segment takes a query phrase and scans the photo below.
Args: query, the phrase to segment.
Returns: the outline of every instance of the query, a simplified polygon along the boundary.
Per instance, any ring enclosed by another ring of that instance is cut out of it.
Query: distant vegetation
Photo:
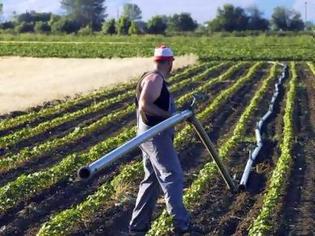
[[[272,31],[299,31],[306,30],[310,31],[314,30],[314,25],[310,22],[304,22],[301,17],[301,14],[291,9],[284,7],[276,7],[273,12],[271,19],[267,19],[263,17],[263,13],[256,7],[245,9],[230,4],[226,4],[217,9],[217,14],[215,18],[203,24],[199,24],[193,19],[189,13],[180,13],[168,16],[164,15],[153,16],[152,18],[146,21],[142,21],[142,11],[138,5],[128,3],[123,6],[123,11],[118,19],[109,19],[107,13],[106,0],[96,0],[90,1],[78,0],[74,1],[70,0],[61,0],[60,4],[65,11],[66,15],[57,15],[52,13],[38,12],[32,11],[19,14],[14,13],[10,20],[5,21],[1,20],[2,10],[4,6],[0,3],[0,32],[5,33],[32,33],[55,34],[68,34],[72,33],[85,35],[94,33],[127,35],[140,34],[165,34],[170,35],[186,33],[210,34],[214,32],[236,32],[240,31],[245,32],[249,35],[251,31],[261,32]]]
[[[156,36],[149,35],[139,36],[135,35],[129,36],[106,36],[98,34],[90,36],[76,35],[53,35],[31,34],[23,34],[18,36],[12,35],[0,35],[0,56],[12,56],[55,57],[96,58],[129,57],[135,57],[152,56],[152,49],[162,42],[171,45],[177,55],[180,55],[192,53],[198,55],[201,59],[212,60],[313,60],[315,57],[315,46],[313,37],[305,33],[298,35],[295,33],[278,33],[278,36],[274,36],[267,33],[257,36],[250,36],[244,37],[240,31],[239,33],[242,37],[237,37],[236,33],[216,33],[213,37],[201,36],[181,36],[165,37],[160,35]]]

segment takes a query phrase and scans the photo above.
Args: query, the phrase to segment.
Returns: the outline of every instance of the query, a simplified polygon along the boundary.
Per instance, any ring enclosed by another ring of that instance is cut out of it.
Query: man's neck
[[[168,76],[168,72],[162,69],[156,68],[155,70],[159,72],[159,73],[163,75],[163,76],[165,80]]]

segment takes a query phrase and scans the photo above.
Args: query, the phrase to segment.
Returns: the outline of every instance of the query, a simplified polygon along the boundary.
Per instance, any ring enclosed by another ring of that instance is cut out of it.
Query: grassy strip
[[[124,186],[126,186],[134,182],[139,173],[143,173],[142,162],[140,161],[133,164],[125,166],[119,175],[117,176],[109,183],[104,184],[100,189],[80,204],[70,209],[63,211],[52,217],[50,221],[43,225],[38,235],[59,235],[70,234],[73,227],[88,218],[102,205],[106,203],[115,192],[116,189],[120,189]],[[197,115],[201,121],[205,121],[208,116],[215,111],[227,100],[229,96],[222,96],[227,92],[232,90],[228,89],[222,91],[212,103],[207,108]],[[191,142],[191,134],[194,130],[187,124],[180,132],[176,134],[175,141],[175,148],[180,149]],[[231,74],[237,70],[239,66],[232,66],[224,75],[218,77],[227,79]],[[247,78],[249,74],[235,82],[234,88],[239,87],[247,81],[243,78]],[[257,70],[260,64],[255,64],[250,71]],[[219,99],[224,97],[225,99]]]
[[[254,221],[250,227],[249,235],[269,235],[272,228],[272,225],[276,222],[272,222],[272,217],[274,214],[274,210],[280,200],[285,187],[287,179],[288,179],[293,160],[292,152],[294,143],[294,125],[293,121],[294,109],[296,97],[297,85],[298,81],[295,64],[293,61],[290,66],[291,68],[292,77],[289,84],[289,90],[287,96],[285,109],[285,113],[283,119],[284,120],[283,137],[281,145],[280,144],[281,154],[274,170],[266,192],[263,199],[263,205],[258,216]]]
[[[276,65],[274,65],[271,70],[269,75],[267,79],[263,81],[262,86],[259,88],[241,116],[234,129],[232,136],[223,145],[219,150],[220,156],[224,159],[228,159],[229,154],[237,145],[237,144],[242,138],[246,131],[246,127],[251,117],[255,112],[258,105],[262,100],[264,95],[268,90],[272,82],[274,81],[276,72]],[[185,192],[184,197],[184,202],[187,208],[191,210],[194,206],[196,202],[198,202],[202,192],[204,191],[207,185],[211,179],[218,175],[218,170],[214,162],[209,162],[200,170],[197,178],[193,182],[189,189]],[[168,235],[172,230],[172,218],[168,215],[166,211],[164,210],[160,217],[154,222],[151,229],[147,235]],[[251,76],[247,76],[247,80],[251,78],[255,70],[251,70]],[[230,89],[235,91],[232,86]]]
[[[99,98],[106,97],[110,97],[112,94],[125,92],[135,87],[135,83],[129,83],[120,84],[115,86],[115,88],[107,88],[96,91],[86,95],[81,96],[77,98],[69,100],[54,106],[42,109],[38,111],[33,111],[23,115],[12,118],[5,119],[0,122],[0,131],[5,130],[16,127],[22,125],[39,118],[44,118],[53,114],[66,112],[68,109],[74,106],[77,106],[85,102],[92,102]],[[198,73],[214,63],[213,62],[209,63],[204,63],[190,67],[182,72],[169,78],[169,82],[172,83],[186,79],[193,75],[194,73]]]
[[[97,159],[104,154],[127,141],[136,135],[135,129],[128,127],[129,128],[122,129],[116,137],[111,137],[89,149],[88,151],[80,153],[73,154],[66,157],[59,163],[51,168],[27,175],[22,175],[15,180],[0,188],[0,214],[4,212],[22,201],[30,198],[39,192],[52,186],[58,182],[64,180],[71,178],[73,176],[77,169]]]

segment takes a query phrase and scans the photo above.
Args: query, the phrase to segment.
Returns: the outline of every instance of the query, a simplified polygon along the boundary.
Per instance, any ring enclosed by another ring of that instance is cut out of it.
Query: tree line
[[[158,34],[188,32],[194,32],[196,31],[205,33],[212,32],[254,31],[300,31],[306,29],[310,30],[315,28],[312,23],[303,21],[300,13],[294,10],[283,7],[278,7],[274,8],[271,19],[267,19],[263,17],[263,13],[256,7],[251,7],[247,9],[235,6],[231,4],[226,4],[217,9],[216,17],[212,20],[200,26],[189,13],[182,13],[169,16],[162,15],[154,16],[146,22],[142,20],[142,12],[139,6],[135,4],[124,4],[121,16],[117,19],[109,19],[106,13],[107,9],[105,0],[61,0],[61,6],[65,11],[66,15],[59,15],[51,13],[41,13],[32,11],[14,15],[10,21],[2,22],[0,28],[3,31],[23,33],[27,32],[46,33],[73,33],[90,34],[94,32],[102,32],[105,34],[118,34],[122,35],[139,34]],[[0,17],[3,9],[3,4],[0,4]]]

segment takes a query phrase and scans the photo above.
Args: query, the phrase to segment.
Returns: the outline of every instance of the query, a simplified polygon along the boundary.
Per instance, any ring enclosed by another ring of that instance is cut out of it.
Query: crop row
[[[109,98],[113,95],[128,91],[135,88],[135,82],[123,83],[125,84],[116,85],[115,88],[109,88],[101,89],[97,91],[79,97],[74,99],[71,99],[67,101],[51,107],[44,108],[38,111],[33,111],[26,114],[11,118],[0,121],[0,131],[12,128],[17,126],[26,124],[33,120],[40,118],[44,118],[56,114],[61,114],[67,111],[69,108],[77,106],[84,103],[91,103],[98,99],[103,98],[101,99]],[[169,83],[173,83],[187,79],[196,73],[198,73],[206,68],[210,66],[215,63],[202,63],[188,68],[182,72],[173,76],[169,78]]]
[[[95,160],[105,153],[120,145],[128,140],[136,134],[135,129],[129,127],[121,130],[117,136],[109,138],[93,147],[88,151],[78,154],[78,153],[69,155],[62,160],[61,162],[49,169],[40,171],[32,174],[19,176],[16,180],[9,183],[0,189],[0,213],[12,207],[21,200],[25,200],[37,193],[55,184],[59,181],[67,179],[74,175],[74,174],[78,168],[90,162]]]
[[[105,100],[96,104],[94,104],[83,109],[71,113],[65,114],[63,116],[55,118],[56,119],[46,121],[41,123],[35,127],[26,127],[19,130],[18,131],[0,138],[0,146],[5,147],[9,147],[14,145],[17,143],[45,132],[51,129],[61,125],[65,123],[65,122],[69,122],[74,120],[82,116],[86,115],[103,110],[111,106],[121,100],[127,99],[134,95],[134,91],[129,91],[110,99]]]
[[[256,92],[254,96],[245,110],[242,114],[234,128],[232,136],[219,148],[219,155],[222,159],[227,160],[231,152],[237,145],[241,140],[245,133],[247,126],[251,119],[259,104],[270,87],[271,83],[274,81],[276,72],[276,65],[274,65],[271,70],[269,76],[263,82],[260,88]],[[193,209],[195,203],[200,201],[200,197],[202,193],[211,179],[218,175],[218,170],[214,162],[208,162],[199,172],[197,178],[193,181],[192,185],[188,188],[184,195],[184,202],[187,208],[191,210]],[[172,229],[172,221],[170,217],[165,210],[160,217],[154,222],[150,231],[147,235],[167,235]],[[252,75],[256,72],[251,71]],[[252,76],[248,77],[251,78]]]
[[[22,166],[28,161],[33,160],[33,161],[44,155],[49,153],[61,147],[68,145],[77,141],[84,137],[87,137],[91,135],[101,128],[105,127],[114,122],[121,122],[127,115],[133,113],[136,105],[132,104],[116,112],[110,113],[93,123],[87,126],[83,127],[77,127],[71,132],[64,136],[59,138],[55,138],[51,140],[48,140],[42,143],[32,147],[26,147],[21,150],[16,154],[6,155],[4,158],[0,159],[0,173],[4,173]]]
[[[213,79],[207,83],[206,83],[194,90],[184,95],[179,99],[178,98],[177,103],[182,104],[184,104],[187,100],[187,99],[192,97],[194,95],[201,94],[205,91],[206,91],[214,85],[224,81],[228,78],[232,76],[233,73],[235,73],[235,69],[239,69],[240,67],[244,65],[244,63],[241,63],[234,65],[231,69],[227,71],[229,73],[225,73]]]
[[[252,224],[250,228],[249,235],[268,235],[273,224],[272,219],[274,212],[275,208],[279,202],[286,185],[286,182],[289,176],[291,167],[293,162],[293,158],[294,132],[294,120],[293,122],[297,85],[298,81],[296,72],[295,63],[292,62],[290,66],[292,77],[289,84],[289,90],[287,96],[285,109],[285,113],[283,119],[284,123],[282,143],[281,142],[280,148],[281,154],[278,160],[275,168],[273,172],[266,192],[263,198],[263,204],[259,214]]]
[[[172,86],[170,89],[172,92],[180,90],[194,82],[197,82],[206,78],[214,71],[227,64],[224,62],[217,65],[213,66],[209,68],[203,72],[193,77],[193,78],[180,81]]]
[[[134,181],[139,174],[143,172],[142,168],[142,164],[140,161],[133,164],[128,165],[123,168],[120,174],[115,177],[112,181],[101,186],[97,192],[90,196],[83,202],[77,206],[60,213],[55,216],[41,228],[39,235],[51,235],[66,234],[70,232],[74,226],[88,218],[102,205],[114,194],[116,189],[120,189],[127,185],[134,182]],[[198,117],[203,123],[207,117],[217,110],[224,103],[234,90],[227,89],[222,91],[213,102],[209,104],[205,110],[197,114]],[[194,130],[187,124],[180,132],[176,134],[175,141],[175,146],[177,149],[181,149],[191,141],[191,134]],[[248,75],[238,80],[233,87],[238,88],[245,83],[249,79]],[[235,65],[220,78],[226,78],[238,69],[238,65]],[[250,71],[251,73],[257,69],[260,64],[255,64]],[[229,91],[226,97],[221,95],[227,92],[225,91]],[[223,97],[227,99],[219,99]],[[247,77],[247,80],[243,79]]]

